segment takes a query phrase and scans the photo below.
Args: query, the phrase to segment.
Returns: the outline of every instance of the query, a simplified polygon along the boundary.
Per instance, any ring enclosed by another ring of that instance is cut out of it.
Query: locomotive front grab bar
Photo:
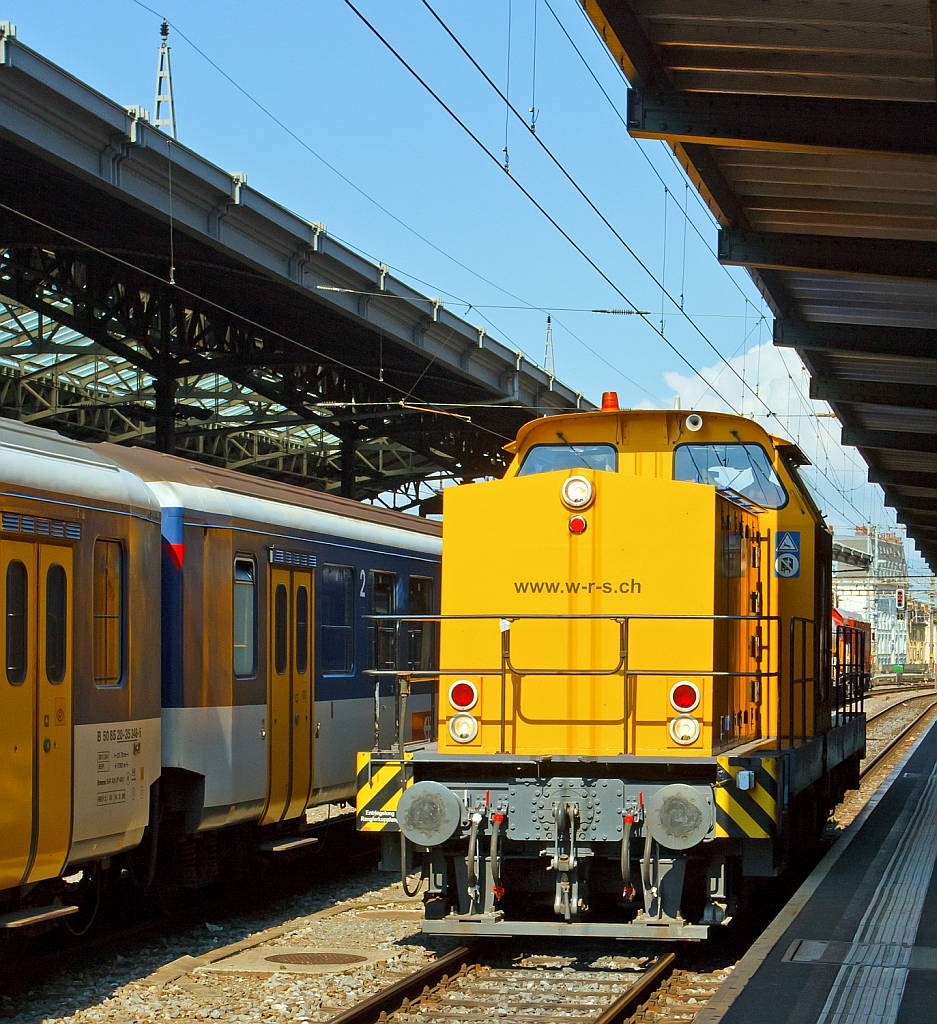
[[[500,667],[422,670],[412,668],[366,669],[364,674],[375,677],[376,702],[381,677],[391,677],[397,680],[396,704],[397,730],[396,747],[403,757],[407,705],[411,680],[436,679],[442,676],[479,675],[498,675],[501,679],[501,750],[504,751],[506,739],[506,691],[508,674],[519,677],[542,676],[607,677],[622,673],[625,679],[631,676],[656,676],[692,675],[710,678],[772,678],[780,676],[780,668],[770,671],[733,672],[717,670],[667,669],[636,669],[628,666],[629,621],[730,621],[780,624],[780,616],[645,614],[624,615],[604,614],[527,614],[509,615],[487,614],[414,615],[373,614],[362,617],[377,626],[381,623],[393,623],[395,630],[395,659],[399,666],[401,649],[400,638],[401,626],[405,623],[440,623],[448,621],[497,621],[500,627],[501,639],[501,663]],[[510,660],[510,635],[513,622],[530,621],[610,621],[619,624],[619,662],[611,669],[574,669],[518,668]],[[378,744],[378,724],[376,719],[375,748]],[[767,643],[762,651],[771,649]]]

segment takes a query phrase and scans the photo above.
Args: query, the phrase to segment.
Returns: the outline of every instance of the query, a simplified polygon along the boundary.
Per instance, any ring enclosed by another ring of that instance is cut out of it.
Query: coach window
[[[320,593],[318,603],[318,611],[321,633],[321,647],[317,655],[320,659],[323,675],[348,675],[354,672],[354,569],[350,566],[325,564],[322,569]]]
[[[28,625],[27,609],[28,605],[28,579],[26,567],[22,561],[14,560],[9,563],[6,576],[6,671],[8,682],[14,685],[20,685],[25,681]]]
[[[96,539],[94,547],[93,604],[93,679],[97,686],[115,686],[121,683],[123,670],[124,598],[124,579],[122,549],[119,541]]]
[[[538,444],[528,450],[518,471],[517,476],[530,475],[558,471],[589,469],[614,472],[617,470],[617,450],[614,445],[602,443],[586,444],[575,444],[565,442],[557,444]]]
[[[408,622],[408,668],[412,670],[427,670],[433,667],[435,624],[431,622]],[[433,578],[410,575],[409,579],[408,596],[408,613],[413,616],[428,616],[433,614],[435,582]]]
[[[308,660],[308,593],[306,585],[300,585],[296,591],[295,612],[296,619],[295,626],[295,642],[296,648],[295,661],[297,674],[305,676]]]
[[[274,602],[274,642],[275,670],[278,675],[284,674],[287,666],[288,602],[288,597],[285,585],[281,583],[276,586]]]
[[[234,672],[236,676],[247,677],[253,676],[255,672],[256,638],[256,604],[255,565],[253,559],[237,558],[234,563],[233,604],[233,658]]]
[[[382,669],[396,669],[396,628],[393,622],[372,622],[369,626],[371,668]],[[394,615],[396,610],[396,574],[371,570],[369,574],[369,615]]]
[[[50,683],[59,684],[64,679],[66,667],[67,607],[67,577],[62,564],[54,563],[48,569],[46,579],[46,638],[45,663],[46,675]]]

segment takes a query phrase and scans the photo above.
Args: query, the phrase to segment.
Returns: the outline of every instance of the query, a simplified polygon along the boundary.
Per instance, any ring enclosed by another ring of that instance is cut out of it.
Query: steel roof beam
[[[750,228],[750,223],[740,199],[725,177],[708,147],[701,145],[687,143],[673,145],[676,157],[722,226],[734,225],[741,228]]]
[[[668,71],[659,58],[656,48],[645,32],[637,16],[627,2],[600,4],[594,0],[582,0],[583,7],[594,24],[631,85],[635,87],[641,85],[653,89],[672,89],[672,83]]]
[[[754,232],[731,227],[720,230],[718,246],[719,261],[724,264],[778,270],[863,275],[885,278],[937,280],[937,243],[928,241],[798,234],[783,232]]]
[[[676,142],[829,154],[846,151],[937,155],[937,106],[928,103],[839,99],[821,97],[697,92],[653,91],[636,87],[628,92],[627,128],[634,137],[660,139]]]
[[[874,355],[929,359],[937,359],[937,330],[857,324],[826,323],[789,319],[776,319],[774,323],[774,344],[782,347],[831,352],[851,352]]]
[[[887,470],[873,467],[868,469],[868,482],[888,486],[912,488],[923,490],[932,490],[937,494],[937,473]]]
[[[843,427],[841,444],[857,447],[861,449],[878,449],[909,452],[919,452],[931,454],[937,453],[937,435],[927,432],[872,430]]]
[[[937,516],[937,499],[931,497],[896,494],[889,488],[885,488],[885,506],[904,511],[930,513]]]
[[[927,535],[929,540],[937,540],[937,521],[931,522],[923,522],[919,520],[912,514],[901,510],[896,510],[896,518],[907,527],[912,536],[922,534]]]
[[[865,404],[910,409],[937,409],[937,387],[928,385],[917,385],[888,382],[811,376],[808,395],[811,399],[837,403]]]

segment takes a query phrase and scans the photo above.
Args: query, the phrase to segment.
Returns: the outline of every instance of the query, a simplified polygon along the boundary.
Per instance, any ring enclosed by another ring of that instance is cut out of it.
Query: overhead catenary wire
[[[532,133],[536,134],[536,123],[538,115],[536,104],[536,83],[537,61],[537,38],[538,16],[538,0],[534,0],[533,5],[533,43],[532,66],[531,107],[529,108],[530,118],[530,129]]]
[[[503,151],[504,155],[504,170],[509,173],[509,145],[510,103],[509,99],[510,93],[511,57],[512,13],[513,0],[508,0],[507,9],[507,50],[506,61],[505,114],[505,143]]]
[[[499,166],[499,161],[471,129],[362,13],[355,6],[350,0],[343,1],[395,58],[423,87],[463,130],[486,156]],[[508,175],[510,180],[569,243],[620,297],[637,311],[637,306],[556,220],[526,187],[513,175]],[[641,317],[694,374],[701,375],[697,369],[670,340],[663,335],[645,315]],[[738,413],[733,404],[717,391],[718,397],[734,412]],[[497,86],[491,83],[494,89],[500,92]]]
[[[550,160],[653,282],[659,286],[662,292],[675,308],[679,309],[679,304],[640,256],[608,219],[538,135],[534,137],[537,143]],[[408,70],[489,156],[490,152],[466,125],[376,29],[357,10],[350,0],[344,0],[351,7],[372,31]],[[423,4],[451,39],[491,87],[510,108],[511,112],[523,123],[523,117],[504,95],[484,69],[433,8],[428,0],[422,0]],[[630,304],[634,305],[568,234],[516,178],[512,174],[511,179],[550,221],[619,294],[623,295]],[[724,356],[687,313],[681,310],[681,315],[720,359],[724,361]],[[644,318],[648,324],[694,372],[699,373],[665,336],[663,329],[657,329],[649,319]],[[723,401],[735,411],[733,406],[720,395]],[[731,368],[736,377],[741,378],[735,369]]]
[[[239,83],[190,38],[178,25],[167,19],[167,24],[203,59],[231,85],[267,117],[324,166],[375,207],[404,229],[449,261],[478,280],[502,293],[524,304],[523,308],[528,308],[543,313],[550,312],[545,307],[526,302],[508,289],[475,270],[429,239],[373,197],[327,160]],[[578,343],[615,373],[656,401],[660,401],[659,397],[631,378],[592,347],[566,324],[554,315],[554,323],[561,327]],[[141,0],[131,0],[135,5],[161,19],[162,15]],[[395,270],[421,283],[425,283],[418,277],[395,266]],[[333,234],[336,239],[348,247],[360,251],[353,244]],[[482,312],[483,319],[506,337],[506,333],[491,322]],[[459,299],[460,303],[473,307],[471,303]],[[480,307],[474,304],[475,309],[496,307]],[[369,256],[375,262],[379,262],[373,257]]]
[[[372,197],[326,160],[249,93],[215,62],[182,31],[176,25],[172,26],[186,42],[222,76],[268,117],[324,165],[375,206],[410,233],[452,262],[481,281],[512,297],[516,297],[507,289],[474,270],[431,241]],[[559,326],[566,330],[576,341],[627,381],[657,400],[646,388],[622,373],[619,367],[611,363],[595,350],[559,319],[554,318]],[[569,41],[579,55],[584,65],[603,93],[617,116],[621,119],[620,113],[615,105],[585,59],[550,5],[549,0],[545,0],[552,16],[557,22]],[[713,251],[692,218],[685,218],[684,231],[688,223],[708,248]],[[664,180],[652,163],[642,147],[638,145],[639,151],[657,177],[665,184]],[[158,12],[139,0],[132,0],[136,5],[159,17]],[[701,207],[707,214],[711,214],[694,189],[694,195]],[[546,311],[544,307],[538,306],[532,303],[526,303],[524,308],[536,309]],[[484,319],[490,323],[481,308],[496,308],[474,305]],[[723,268],[736,288],[741,291],[737,281]],[[456,298],[469,308],[473,308],[473,304]],[[676,161],[668,148],[668,155],[676,167]],[[799,387],[794,383],[802,402],[803,397]],[[718,316],[727,314],[694,314],[698,316],[714,315]],[[593,24],[587,19],[588,23],[594,32]],[[729,408],[733,408],[731,403],[725,402]],[[699,375],[695,368],[691,366],[695,374]],[[420,280],[413,275],[413,280]],[[812,424],[815,430],[817,425]],[[607,49],[603,48],[607,54]]]
[[[178,35],[231,85],[268,118],[325,167],[371,204],[404,229],[443,257],[484,283],[511,297],[516,298],[512,293],[467,265],[428,238],[377,200],[336,167],[257,99],[196,44],[178,25],[167,19],[167,22]],[[157,17],[162,18],[160,14],[141,0],[130,0],[136,5]]]
[[[564,24],[556,13],[548,0],[544,0],[545,5],[583,65],[607,101],[611,109],[627,132],[627,122],[575,42]],[[637,141],[631,138],[630,134],[625,135],[633,142],[652,172],[664,186],[666,182],[653,162]],[[621,71],[584,9],[580,7],[581,11],[619,75]],[[700,240],[713,255],[718,255],[695,223],[690,219],[689,223]],[[714,222],[713,213],[694,189],[693,194],[702,211]],[[726,267],[722,267],[734,286],[744,296],[744,291]],[[682,177],[683,171],[668,147],[667,151]]]

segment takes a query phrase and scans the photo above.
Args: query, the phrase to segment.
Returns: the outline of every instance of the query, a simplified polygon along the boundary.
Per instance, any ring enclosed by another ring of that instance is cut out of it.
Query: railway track
[[[530,966],[512,964],[506,949],[494,954],[480,943],[459,947],[429,965],[333,1018],[329,1024],[452,1024],[508,1017],[520,1024],[634,1024],[656,1021],[690,1021],[726,978],[728,971],[701,973],[675,970],[676,956],[671,952],[636,970],[545,968],[537,962],[563,962],[564,957],[525,957]]]
[[[913,695],[902,700],[890,705],[867,717],[866,722],[867,728],[874,722],[892,713],[897,709],[906,705],[914,701],[925,700],[929,698],[937,700],[937,694],[933,693],[926,693],[924,694]]]
[[[908,684],[901,686],[885,687],[881,688],[875,687],[871,689],[865,694],[866,698],[886,695],[894,693],[902,693],[911,691],[928,689],[934,692],[935,688],[933,684],[929,685],[923,683],[919,684]]]
[[[143,896],[127,879],[121,879],[103,895],[92,927],[79,936],[60,928],[0,932],[0,992],[20,991],[54,971],[78,969],[90,959],[110,956],[115,950],[175,931],[183,931],[201,921],[255,911],[274,901],[318,884],[331,883],[377,859],[377,843],[361,840],[350,817],[318,823],[308,830],[320,843],[290,858],[289,871],[266,876],[245,887],[243,879],[217,882],[203,890],[182,890],[164,887],[161,897],[156,890]],[[340,857],[333,856],[337,850],[343,851]]]
[[[911,722],[903,726],[895,736],[888,738],[884,746],[873,755],[866,758],[860,769],[860,778],[864,778],[916,727],[937,705],[937,697],[929,694],[924,694],[914,697],[910,697],[875,714],[867,719],[867,727],[873,723],[882,719],[913,701],[926,700],[931,700],[916,716]],[[874,741],[875,737],[868,737]]]

